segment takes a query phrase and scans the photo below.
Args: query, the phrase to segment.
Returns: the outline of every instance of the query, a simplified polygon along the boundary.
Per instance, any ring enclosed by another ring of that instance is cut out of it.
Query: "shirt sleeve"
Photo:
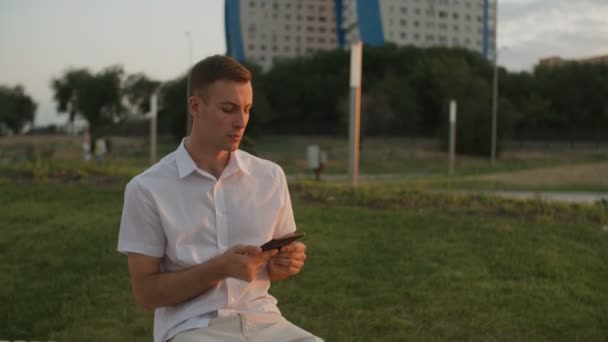
[[[273,238],[280,237],[287,234],[295,232],[297,228],[295,221],[286,177],[282,169],[279,166],[279,175],[281,187],[280,191],[281,195],[281,199],[282,205],[280,210],[279,210],[277,222],[274,233]]]
[[[132,252],[155,257],[164,257],[166,240],[156,205],[151,194],[136,178],[127,184],[125,191],[123,211],[120,226],[117,250],[122,253]]]

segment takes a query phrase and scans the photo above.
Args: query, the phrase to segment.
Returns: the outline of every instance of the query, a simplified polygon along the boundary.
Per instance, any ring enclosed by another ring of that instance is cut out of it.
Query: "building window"
[[[453,13],[453,17],[454,19],[458,19],[459,18],[459,14],[457,13]]]
[[[405,14],[406,12],[407,14],[407,8],[406,7],[402,7],[401,9],[401,13]]]
[[[413,27],[419,27],[419,22],[418,21],[414,21],[413,25],[415,26]]]
[[[261,45],[260,48],[262,51],[266,51],[266,45]]]
[[[401,38],[404,39],[408,36],[407,35],[405,32],[401,32],[400,35]]]
[[[400,22],[401,26],[405,26],[407,25],[407,21],[405,19],[401,19]]]
[[[439,11],[438,13],[440,18],[446,18],[448,15],[446,11]]]
[[[255,50],[255,46],[254,44],[250,44],[249,43],[248,48],[250,51],[254,51]]]

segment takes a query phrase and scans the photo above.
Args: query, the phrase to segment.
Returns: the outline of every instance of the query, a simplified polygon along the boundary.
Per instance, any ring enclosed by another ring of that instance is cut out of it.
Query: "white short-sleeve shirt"
[[[229,163],[218,179],[197,167],[184,146],[185,139],[179,148],[145,171],[132,179],[126,186],[124,204],[119,234],[118,251],[124,253],[131,252],[163,258],[161,267],[164,272],[176,271],[202,263],[238,244],[254,245],[259,246],[271,239],[295,231],[296,227],[285,176],[281,168],[272,162],[258,158],[240,150],[231,153]],[[164,342],[182,331],[207,326],[210,319],[236,312],[279,312],[276,299],[268,293],[270,283],[265,266],[260,271],[254,281],[246,282],[231,277],[221,281],[218,286],[193,299],[175,306],[157,308],[155,312],[154,329],[154,342]]]

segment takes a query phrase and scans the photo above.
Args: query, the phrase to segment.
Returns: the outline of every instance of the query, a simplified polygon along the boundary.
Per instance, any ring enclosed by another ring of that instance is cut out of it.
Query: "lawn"
[[[582,146],[571,148],[566,145],[557,147],[537,146],[521,147],[513,146],[500,157],[495,167],[491,166],[488,158],[457,155],[455,176],[447,177],[447,154],[438,150],[435,141],[426,139],[415,140],[395,137],[364,137],[361,150],[360,169],[363,183],[395,183],[421,189],[496,190],[570,191],[608,192],[608,150],[606,146]],[[90,174],[112,172],[120,174],[133,174],[150,164],[146,138],[112,137],[112,153],[105,165],[99,166],[93,163],[83,166],[79,137],[59,136],[20,136],[0,138],[0,178],[6,169],[13,173],[18,168],[33,171],[35,177],[46,177],[49,172],[65,172],[71,177],[74,169]],[[306,148],[308,144],[319,144],[328,155],[329,160],[323,178],[345,181],[347,170],[347,142],[345,138],[326,136],[265,136],[255,140],[253,148],[259,156],[277,162],[294,179],[312,178],[312,172],[307,169]],[[169,137],[161,137],[159,141],[159,158],[170,152],[178,145]]]
[[[390,191],[381,187],[371,188],[354,193],[336,186],[304,184],[292,185],[296,217],[300,230],[306,232],[309,258],[303,271],[298,277],[273,285],[272,292],[279,300],[279,306],[287,318],[329,341],[506,340],[599,341],[608,340],[608,209],[600,206],[555,206],[545,203],[521,202],[473,197]],[[126,258],[115,252],[124,180],[112,182],[73,183],[43,182],[0,183],[0,247],[2,251],[0,298],[0,340],[111,341],[151,341],[152,315],[136,307],[131,295],[126,270]]]

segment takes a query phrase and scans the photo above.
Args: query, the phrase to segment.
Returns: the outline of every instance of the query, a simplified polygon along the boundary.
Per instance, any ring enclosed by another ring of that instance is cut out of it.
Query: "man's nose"
[[[246,117],[247,115],[247,113],[243,111],[241,111],[236,117],[234,121],[233,122],[233,126],[237,128],[243,128],[245,125],[247,121]]]

